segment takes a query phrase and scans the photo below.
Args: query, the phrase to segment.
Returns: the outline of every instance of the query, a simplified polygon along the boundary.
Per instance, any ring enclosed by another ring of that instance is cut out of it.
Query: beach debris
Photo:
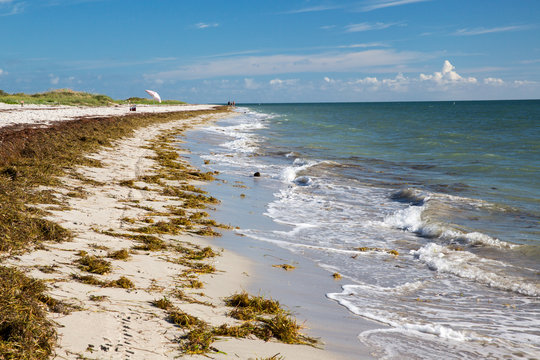
[[[354,249],[354,250],[362,252],[374,251],[375,252],[384,252],[398,257],[399,253],[397,250],[383,248],[373,247],[358,247]],[[354,255],[353,258],[356,258]]]
[[[79,269],[92,273],[101,275],[110,272],[111,268],[111,263],[99,257],[91,255],[88,255],[86,251],[80,251],[78,255],[81,257],[76,261],[79,265]]]
[[[333,278],[336,280],[338,280],[342,278],[341,274],[340,274],[336,272],[332,274]]]
[[[272,267],[279,268],[281,268],[287,271],[290,271],[295,269],[296,267],[292,265],[288,264],[274,264],[276,265],[272,265]]]
[[[260,172],[256,172],[252,175],[255,177],[260,177],[261,176]]]
[[[108,253],[107,257],[119,260],[125,260],[129,258],[129,251],[126,249],[123,249]]]

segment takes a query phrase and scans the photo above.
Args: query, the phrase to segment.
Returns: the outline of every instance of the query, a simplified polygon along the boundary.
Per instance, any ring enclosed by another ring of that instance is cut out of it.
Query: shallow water
[[[238,109],[238,116],[222,120],[212,127],[197,130],[207,145],[191,148],[195,155],[211,162],[205,166],[235,181],[240,193],[254,181],[265,182],[245,202],[258,204],[241,216],[265,216],[268,222],[238,220],[239,232],[253,241],[270,242],[316,262],[320,267],[343,275],[346,284],[340,293],[329,289],[328,298],[344,306],[354,314],[386,324],[389,328],[366,331],[359,334],[357,339],[371,348],[381,358],[540,358],[540,238],[539,233],[540,101],[499,101],[493,102],[338,104],[300,104],[251,106]],[[257,170],[263,177],[257,180],[250,176]]]

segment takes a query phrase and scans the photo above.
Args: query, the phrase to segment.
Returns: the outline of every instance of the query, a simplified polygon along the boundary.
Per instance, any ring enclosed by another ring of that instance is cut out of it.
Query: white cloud
[[[536,85],[538,83],[534,81],[522,80],[516,80],[512,83],[516,86]]]
[[[327,83],[334,83],[335,81],[335,80],[328,77],[324,77],[324,81]]]
[[[343,7],[339,6],[315,6],[311,7],[308,7],[300,9],[288,11],[289,12],[285,12],[285,14],[298,14],[303,13],[318,12],[332,10],[340,9]]]
[[[377,77],[367,77],[355,80],[349,83],[349,85],[356,86],[355,90],[358,90],[362,88],[366,88],[370,90],[378,90],[384,88],[393,91],[403,91],[407,90],[407,86],[411,83],[411,80],[400,73],[399,73],[393,78],[378,79]],[[360,88],[357,87],[360,86]]]
[[[540,59],[531,59],[529,60],[523,60],[519,62],[522,64],[533,64],[540,63]]]
[[[376,23],[362,23],[347,25],[345,28],[347,33],[348,32],[359,32],[375,30],[380,30],[388,28],[397,24],[398,23],[386,23],[378,22]]]
[[[460,29],[455,32],[454,35],[463,36],[481,35],[486,34],[504,32],[516,31],[527,30],[533,27],[530,25],[523,25],[519,26],[510,26],[491,28],[484,28],[464,29]]]
[[[389,47],[389,45],[382,43],[361,43],[359,44],[355,44],[338,46],[338,48],[361,48],[380,47]]]
[[[293,55],[278,55],[238,57],[212,60],[205,62],[199,62],[183,66],[176,70],[162,72],[155,74],[146,74],[145,78],[160,78],[168,81],[201,79],[224,76],[249,76],[294,73],[306,73],[362,71],[366,72],[373,68],[381,69],[398,66],[425,58],[426,55],[414,52],[399,52],[389,49],[373,49],[358,52]]]
[[[353,84],[369,85],[376,86],[380,85],[382,83],[375,77],[366,77],[362,79],[358,79],[353,82]]]
[[[498,78],[488,77],[483,80],[484,84],[489,85],[494,85],[496,86],[500,85],[504,85],[504,81],[502,79]]]
[[[384,0],[380,1],[376,1],[378,2],[371,1],[371,5],[362,6],[361,11],[365,11],[365,12],[383,8],[398,6],[415,3],[421,2],[432,1],[430,0]]]
[[[269,81],[269,84],[273,86],[280,87],[284,86],[288,86],[296,84],[298,81],[298,79],[290,79],[282,80],[278,78],[277,78]]]
[[[0,69],[0,75],[1,77],[4,73],[4,70],[2,69]]]
[[[403,91],[407,90],[407,86],[410,82],[411,81],[402,74],[400,73],[393,79],[385,79],[382,81],[383,85],[384,85],[391,89],[395,91]]]
[[[477,79],[473,77],[469,77],[465,78],[461,76],[456,72],[454,71],[455,67],[447,60],[445,60],[441,72],[436,72],[431,75],[426,75],[421,73],[419,77],[421,81],[432,81],[439,85],[456,84],[473,84],[477,83]]]
[[[16,2],[12,0],[0,0],[0,16],[9,16],[18,14],[23,12],[25,7],[26,3],[20,1]]]
[[[203,22],[195,24],[195,27],[199,29],[204,29],[213,27],[217,27],[220,25],[217,23],[201,23]]]

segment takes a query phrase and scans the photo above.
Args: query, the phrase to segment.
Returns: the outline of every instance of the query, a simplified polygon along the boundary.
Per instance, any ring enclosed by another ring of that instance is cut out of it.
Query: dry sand
[[[74,175],[63,179],[64,186],[57,192],[83,191],[84,197],[68,197],[69,209],[58,208],[51,210],[50,219],[73,231],[76,237],[71,242],[46,244],[42,248],[8,260],[4,263],[22,268],[29,276],[47,280],[52,297],[79,308],[67,314],[50,314],[56,323],[59,336],[56,359],[163,359],[183,356],[175,339],[185,332],[167,321],[165,311],[153,306],[151,302],[166,296],[180,309],[198,317],[212,325],[235,322],[226,316],[227,309],[223,303],[223,298],[241,290],[246,286],[251,269],[250,260],[220,248],[221,255],[211,260],[218,270],[216,274],[202,275],[198,278],[206,285],[202,290],[181,289],[192,297],[213,305],[193,304],[169,295],[179,287],[178,275],[185,269],[182,265],[168,261],[179,254],[167,251],[150,252],[140,251],[131,254],[129,260],[112,260],[111,274],[98,276],[104,280],[113,280],[125,276],[135,283],[135,289],[108,288],[83,284],[72,279],[72,274],[86,275],[77,266],[78,252],[84,250],[90,254],[103,256],[112,251],[129,248],[137,243],[131,240],[106,235],[100,232],[106,230],[122,232],[131,226],[125,219],[142,219],[147,211],[141,207],[149,207],[159,212],[167,205],[179,201],[160,194],[155,185],[148,184],[149,190],[141,190],[119,185],[122,180],[135,180],[142,175],[151,174],[154,166],[153,153],[147,146],[151,140],[163,132],[186,126],[185,119],[138,130],[132,138],[122,140],[92,156],[104,164],[101,168],[80,167],[77,171],[84,178],[95,180],[94,186]],[[286,359],[332,359],[337,357],[323,350],[303,345],[288,345],[272,341],[224,338],[213,344],[222,353],[210,354],[213,359],[244,359],[269,358],[277,354]],[[1,105],[0,124],[27,123],[46,123],[52,120],[66,120],[78,116],[115,115],[127,113],[127,109],[109,108],[52,108],[27,106],[17,109]],[[172,244],[185,242],[202,246],[212,245],[212,239],[185,234],[176,236],[168,235],[161,237]],[[188,120],[193,127],[211,121],[211,115]],[[163,111],[165,107],[138,107],[137,111]],[[181,106],[186,110],[195,110],[190,106]],[[141,188],[146,184],[136,182]],[[178,111],[179,107],[173,107],[172,111]],[[197,109],[209,107],[199,105]]]
[[[106,107],[89,107],[36,105],[29,104],[22,107],[19,105],[0,103],[0,127],[21,124],[27,124],[46,125],[56,121],[60,121],[71,120],[77,117],[115,116],[124,115],[132,113],[151,113],[181,111],[203,110],[212,108],[215,105],[161,105],[157,106],[149,105],[137,105],[136,112],[129,112],[129,105],[122,105]]]

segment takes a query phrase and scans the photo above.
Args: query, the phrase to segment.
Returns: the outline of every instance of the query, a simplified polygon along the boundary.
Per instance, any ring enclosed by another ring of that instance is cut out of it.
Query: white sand
[[[59,336],[56,354],[58,359],[166,359],[182,356],[175,339],[185,332],[166,321],[166,312],[151,305],[151,301],[167,296],[175,306],[213,325],[234,322],[225,315],[228,310],[223,304],[223,298],[241,290],[246,284],[250,270],[250,261],[225,250],[220,256],[211,260],[218,270],[217,274],[203,275],[199,278],[206,285],[200,290],[181,289],[194,298],[215,305],[211,306],[184,302],[169,294],[178,287],[179,274],[185,267],[166,260],[178,257],[178,253],[167,251],[152,252],[138,251],[125,261],[110,259],[114,268],[109,275],[96,275],[102,280],[112,280],[125,276],[135,283],[135,289],[105,288],[83,284],[72,279],[72,274],[87,275],[77,268],[78,251],[84,250],[93,255],[106,255],[108,251],[130,248],[137,243],[127,239],[104,235],[99,231],[108,230],[123,232],[134,225],[122,220],[126,217],[143,220],[147,211],[140,206],[150,207],[158,211],[163,210],[165,205],[179,202],[151,190],[139,190],[119,185],[120,181],[133,179],[152,172],[154,162],[150,157],[155,154],[145,146],[161,132],[185,126],[185,119],[138,130],[132,138],[119,141],[112,147],[91,156],[104,164],[103,168],[79,168],[78,173],[104,185],[89,185],[70,175],[63,179],[65,185],[56,191],[63,193],[79,189],[87,193],[85,198],[67,197],[70,209],[53,209],[50,218],[75,233],[74,241],[56,244],[48,243],[44,248],[4,261],[20,268],[31,276],[47,280],[52,297],[82,308],[67,314],[50,314],[56,323]],[[265,342],[260,340],[226,338],[213,343],[222,353],[209,355],[215,359],[243,359],[268,358],[277,354],[287,359],[332,359],[336,357],[322,350],[307,346],[282,344],[274,341]],[[6,114],[20,123],[33,123],[55,119],[66,119],[70,116],[118,115],[121,110],[115,108],[95,109],[32,109],[25,105],[25,109],[0,113],[0,121],[5,121]],[[162,236],[169,243],[187,242],[205,246],[211,243],[211,239],[187,234],[176,236]],[[188,120],[191,125],[201,124],[212,117],[208,116]],[[37,266],[55,266],[55,272],[46,273],[39,270]],[[104,296],[104,301],[91,301],[90,296]],[[95,244],[105,246],[107,250],[96,248]],[[140,107],[151,112],[153,107]],[[192,110],[196,108],[186,106],[181,108]],[[150,189],[155,189],[156,185],[148,184]],[[194,356],[203,360],[208,357]],[[201,290],[205,296],[197,295]]]
[[[78,117],[87,117],[116,116],[129,114],[166,112],[181,111],[204,110],[213,108],[215,105],[161,105],[157,106],[149,105],[137,105],[136,112],[129,112],[129,105],[123,105],[104,107],[86,107],[64,106],[33,105],[29,104],[24,106],[0,103],[0,127],[19,124],[27,124],[46,125],[56,121],[60,121],[71,120]]]

